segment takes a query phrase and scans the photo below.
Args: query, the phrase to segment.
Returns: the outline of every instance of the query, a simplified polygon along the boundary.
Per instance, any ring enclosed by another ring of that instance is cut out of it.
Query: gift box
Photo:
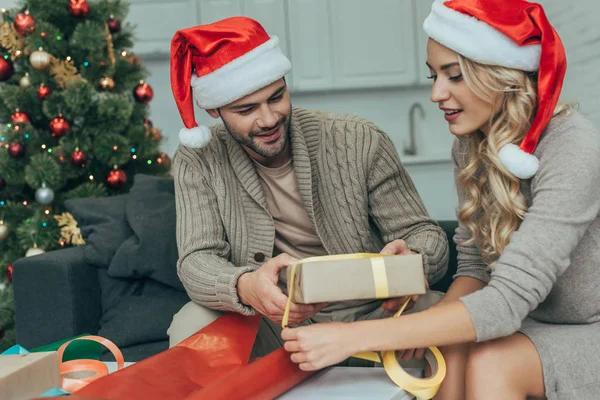
[[[424,278],[423,261],[421,254],[391,256],[354,254],[356,255],[328,256],[302,260],[293,268],[287,268],[288,293],[292,293],[292,300],[296,303],[307,304],[340,301],[398,297],[409,295],[424,294],[426,290]],[[291,274],[295,268],[295,275],[292,280]]]
[[[33,398],[47,391],[60,386],[61,382],[59,363],[57,352],[38,352],[36,353],[14,354],[4,355],[0,356],[0,391],[2,400],[19,400]]]

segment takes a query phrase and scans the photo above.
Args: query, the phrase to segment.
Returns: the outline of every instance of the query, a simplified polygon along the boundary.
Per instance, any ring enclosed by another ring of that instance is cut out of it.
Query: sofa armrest
[[[83,247],[75,247],[50,252],[37,256],[22,258],[14,263],[13,282],[15,301],[15,310],[17,343],[27,348],[33,348],[83,333],[96,334],[99,328],[99,323],[102,313],[100,291],[97,269],[86,262]]]

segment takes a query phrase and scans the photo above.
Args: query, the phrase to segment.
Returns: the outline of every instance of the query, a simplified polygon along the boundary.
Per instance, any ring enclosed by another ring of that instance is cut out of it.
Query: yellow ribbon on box
[[[398,386],[419,399],[428,400],[433,398],[437,393],[446,375],[446,363],[441,353],[437,347],[431,345],[426,352],[426,358],[432,369],[432,377],[420,379],[409,375],[399,364],[394,350],[381,352],[381,356],[376,352],[364,352],[356,354],[353,357],[375,362],[382,363],[390,379]],[[284,329],[288,326],[290,308],[293,296],[296,268],[298,264],[319,261],[334,261],[370,258],[377,298],[389,298],[389,289],[383,257],[391,255],[368,253],[358,253],[356,254],[332,255],[302,259],[291,266],[288,299],[282,322]],[[410,296],[394,316],[394,318],[399,317],[410,301]]]

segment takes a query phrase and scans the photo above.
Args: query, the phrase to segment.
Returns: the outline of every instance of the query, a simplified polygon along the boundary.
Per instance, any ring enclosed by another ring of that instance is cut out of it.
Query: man
[[[228,310],[248,315],[258,313],[264,316],[253,351],[253,356],[262,356],[281,346],[280,325],[287,299],[285,268],[298,259],[320,255],[382,251],[394,254],[422,253],[427,280],[432,283],[443,276],[447,267],[448,245],[445,233],[428,215],[388,136],[368,121],[354,116],[292,108],[284,76],[292,67],[281,51],[276,37],[270,37],[256,21],[241,16],[177,32],[172,42],[171,71],[173,93],[186,128],[180,132],[181,147],[174,158],[179,258],[178,273],[192,301],[176,315],[168,332],[172,346],[194,333]],[[389,316],[398,303],[398,299],[385,301],[358,301],[313,305],[291,305],[290,324],[331,321],[348,321]],[[211,128],[197,125],[194,117],[193,96],[200,107],[224,123]]]

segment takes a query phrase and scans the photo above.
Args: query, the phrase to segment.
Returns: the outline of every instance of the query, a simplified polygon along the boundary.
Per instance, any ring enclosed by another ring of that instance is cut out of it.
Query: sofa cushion
[[[103,313],[98,334],[111,340],[119,347],[124,347],[151,342],[168,340],[167,330],[171,323],[174,314],[180,310],[190,300],[186,293],[155,281],[149,278],[131,279],[120,279],[109,277],[106,269],[98,269],[98,276],[102,292],[102,305]]]
[[[127,198],[125,206],[125,217],[132,232],[131,236],[126,239],[117,250],[108,268],[108,275],[115,278],[139,278],[146,277],[182,291],[184,288],[177,275],[176,267],[178,255],[176,239],[176,216],[173,180],[145,175],[136,175],[133,186]]]
[[[73,199],[64,202],[66,210],[72,214],[76,221],[87,244],[84,249],[86,262],[100,268],[108,268],[115,253],[122,243],[133,234],[125,217],[126,194],[109,197]]]

